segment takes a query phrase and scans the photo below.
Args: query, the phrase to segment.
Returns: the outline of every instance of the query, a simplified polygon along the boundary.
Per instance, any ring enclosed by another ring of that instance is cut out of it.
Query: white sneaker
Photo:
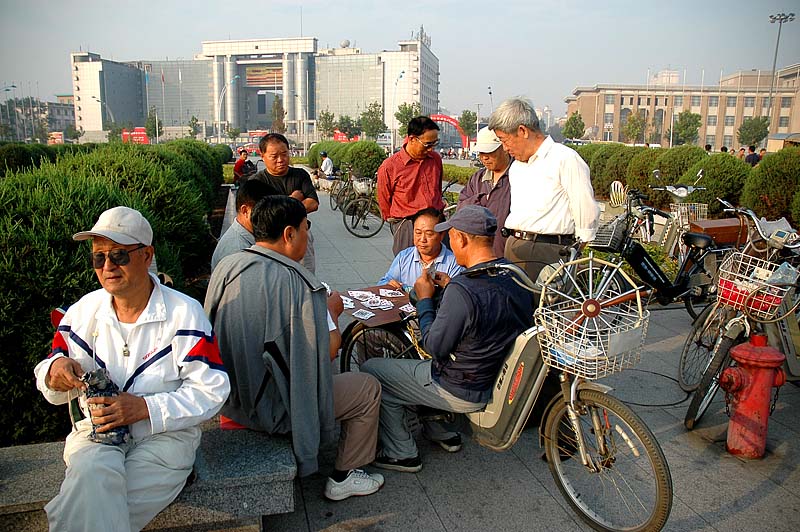
[[[325,497],[331,500],[338,501],[343,500],[352,496],[363,496],[370,495],[378,491],[384,485],[384,478],[381,474],[377,473],[370,474],[363,470],[359,469],[355,469],[350,471],[347,477],[341,482],[335,482],[332,478],[328,478],[324,492]]]

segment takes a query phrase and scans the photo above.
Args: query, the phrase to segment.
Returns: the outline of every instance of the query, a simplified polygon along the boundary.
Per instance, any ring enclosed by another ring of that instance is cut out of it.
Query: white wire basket
[[[595,237],[589,244],[590,247],[598,251],[614,253],[620,253],[624,243],[628,228],[626,217],[623,214],[608,223],[603,225],[599,228]]]
[[[708,204],[702,203],[674,203],[670,205],[670,210],[672,215],[682,229],[688,230],[691,222],[708,219]]]
[[[642,303],[640,290],[630,276],[620,269],[620,265],[596,258],[591,253],[586,257],[560,264],[543,284],[540,305],[534,313],[534,320],[540,331],[537,336],[544,362],[549,366],[588,380],[598,379],[634,365],[639,362],[650,315]]]
[[[358,178],[353,180],[353,186],[356,193],[362,195],[367,195],[371,194],[373,186],[373,180],[370,178]]]
[[[772,286],[768,281],[773,272],[779,268],[778,264],[737,252],[729,255],[720,267],[718,283],[718,298],[721,303],[739,310],[747,309],[747,313],[756,320],[770,320],[775,317],[782,302],[791,287]]]

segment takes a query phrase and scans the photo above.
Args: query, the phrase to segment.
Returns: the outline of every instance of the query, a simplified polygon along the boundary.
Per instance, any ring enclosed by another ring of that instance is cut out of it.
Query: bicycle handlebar
[[[765,234],[761,226],[761,221],[752,209],[741,207],[736,207],[729,202],[721,198],[715,198],[725,207],[724,212],[732,213],[749,217],[753,222],[755,229],[763,240],[769,241],[771,235],[765,235]],[[800,248],[800,238],[797,238],[793,243],[785,243],[784,247],[791,249],[796,249]],[[795,235],[798,233],[793,230]]]

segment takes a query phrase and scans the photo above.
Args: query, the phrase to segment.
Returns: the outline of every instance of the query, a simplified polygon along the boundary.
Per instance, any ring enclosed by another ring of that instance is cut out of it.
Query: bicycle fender
[[[544,428],[547,420],[552,410],[557,403],[563,400],[563,395],[560,393],[553,397],[542,414],[541,421],[539,428],[539,440],[540,448],[544,443]],[[610,393],[613,389],[612,387],[595,382],[583,381],[578,388],[578,391],[585,390],[593,390],[605,394]]]

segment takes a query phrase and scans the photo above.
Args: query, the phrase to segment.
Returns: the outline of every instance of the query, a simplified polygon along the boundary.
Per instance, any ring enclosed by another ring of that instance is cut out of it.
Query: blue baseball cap
[[[465,233],[480,236],[494,236],[497,230],[497,220],[490,210],[485,207],[474,205],[467,205],[459,210],[446,221],[435,225],[434,230],[437,232],[444,232],[452,228],[454,228]]]

